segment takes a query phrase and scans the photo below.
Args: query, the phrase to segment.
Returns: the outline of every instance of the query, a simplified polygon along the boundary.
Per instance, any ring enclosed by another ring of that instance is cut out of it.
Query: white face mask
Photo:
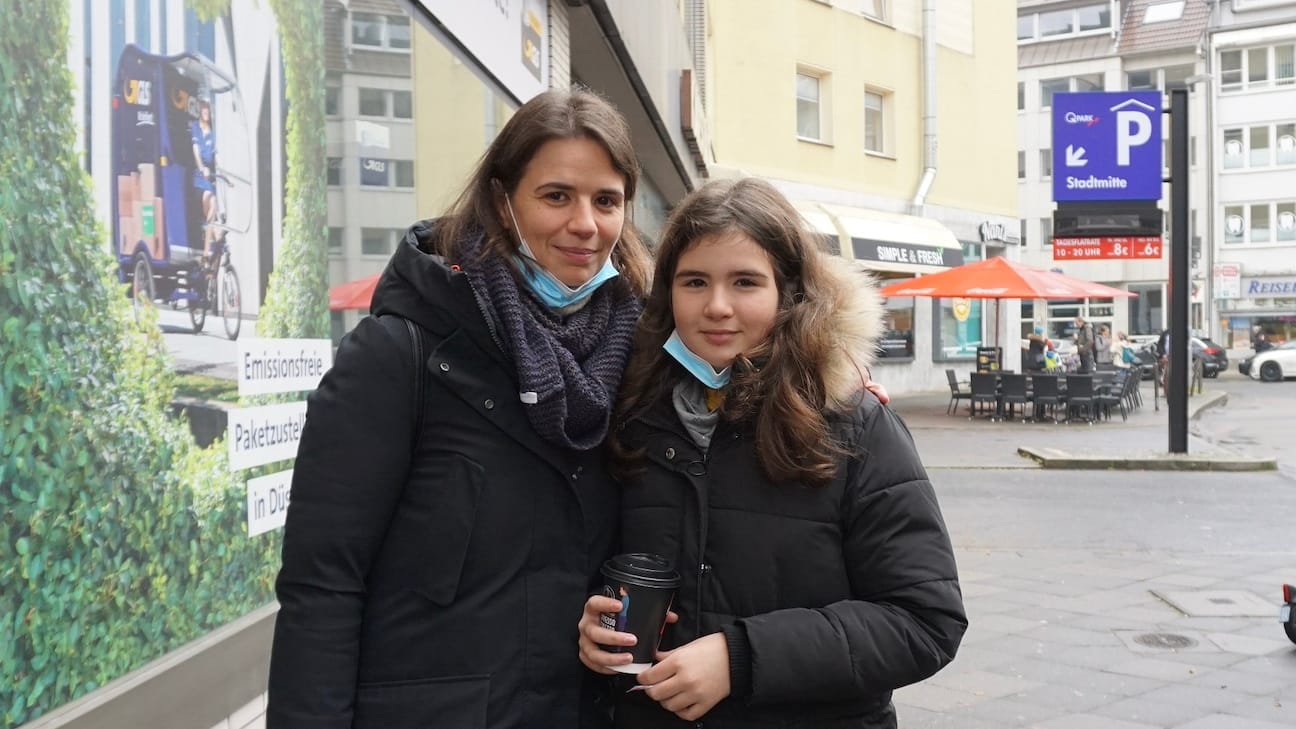
[[[611,250],[601,269],[590,279],[576,287],[567,286],[539,263],[524,237],[516,220],[509,198],[505,195],[506,206],[519,240],[521,256],[514,256],[514,261],[528,287],[541,302],[552,309],[563,309],[582,302],[587,299],[605,282],[620,275],[612,262]],[[612,244],[613,251],[619,239]]]
[[[718,371],[701,357],[688,348],[680,337],[677,330],[673,330],[671,335],[663,345],[663,349],[669,354],[700,382],[707,387],[714,390],[719,390],[723,388],[729,383],[731,375],[731,366]]]

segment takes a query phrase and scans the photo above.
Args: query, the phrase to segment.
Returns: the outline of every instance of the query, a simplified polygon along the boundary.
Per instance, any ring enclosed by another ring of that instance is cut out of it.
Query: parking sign
[[[1096,201],[1159,200],[1162,195],[1162,166],[1161,93],[1157,91],[1059,93],[1052,96],[1053,200],[1058,201]]]

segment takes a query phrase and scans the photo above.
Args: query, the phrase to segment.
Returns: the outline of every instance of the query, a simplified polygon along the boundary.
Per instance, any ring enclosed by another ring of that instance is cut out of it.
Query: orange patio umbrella
[[[1013,262],[1003,257],[996,257],[963,265],[937,273],[895,283],[881,288],[881,295],[889,297],[975,298],[986,299],[1064,299],[1134,297],[1134,293]]]
[[[336,285],[330,288],[328,294],[330,311],[355,310],[365,310],[369,309],[373,294],[382,273],[378,273],[370,276]]]
[[[1063,299],[1137,297],[1134,293],[1097,283],[1087,281],[1013,262],[1002,256],[966,264],[937,273],[899,282],[883,287],[879,293],[887,297],[975,298],[996,300],[995,341],[1000,342],[999,330],[998,299]]]

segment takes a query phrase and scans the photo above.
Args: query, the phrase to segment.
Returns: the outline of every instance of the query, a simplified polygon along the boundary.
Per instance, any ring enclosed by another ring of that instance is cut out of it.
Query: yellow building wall
[[[512,115],[513,110],[503,97],[490,92],[481,80],[417,22],[412,27],[412,51],[413,99],[416,141],[415,184],[418,216],[435,217],[443,213],[463,187],[493,137]]]
[[[717,164],[748,173],[902,199],[912,198],[923,170],[921,39],[916,24],[910,33],[813,0],[714,0],[709,3],[708,94]],[[1016,216],[1016,55],[1014,3],[976,2],[971,10],[949,18],[965,23],[971,17],[972,54],[937,46],[938,175],[927,202]],[[831,107],[823,112],[826,144],[801,141],[796,136],[795,75],[800,65],[829,72],[825,97]],[[890,138],[885,157],[864,152],[864,89],[888,91],[885,129]],[[907,23],[922,16],[906,7],[900,17]],[[893,0],[897,3],[920,5],[920,0]],[[943,21],[938,5],[938,25]]]

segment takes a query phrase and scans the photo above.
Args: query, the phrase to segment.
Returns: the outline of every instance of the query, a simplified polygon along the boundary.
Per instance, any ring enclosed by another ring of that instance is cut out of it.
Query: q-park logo
[[[1098,123],[1100,118],[1091,114],[1083,114],[1072,112],[1067,112],[1064,118],[1067,124],[1075,125],[1080,124],[1090,127]]]

